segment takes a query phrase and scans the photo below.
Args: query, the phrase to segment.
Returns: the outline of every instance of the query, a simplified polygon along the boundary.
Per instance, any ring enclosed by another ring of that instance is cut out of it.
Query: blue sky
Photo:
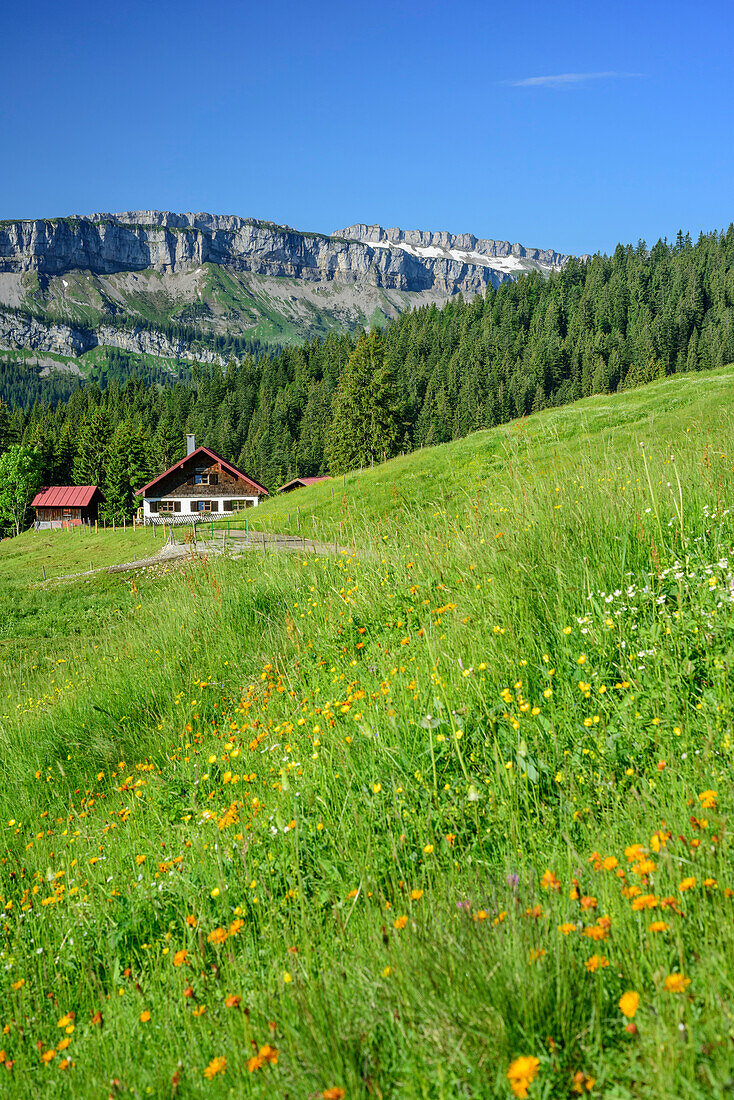
[[[725,227],[734,219],[734,4],[730,1],[558,3],[513,0],[393,2],[250,0],[88,2],[23,0],[4,5],[0,20],[3,49],[3,91],[0,100],[0,219],[145,208],[238,213],[329,233],[355,221],[466,232],[571,252],[610,251],[617,242]]]

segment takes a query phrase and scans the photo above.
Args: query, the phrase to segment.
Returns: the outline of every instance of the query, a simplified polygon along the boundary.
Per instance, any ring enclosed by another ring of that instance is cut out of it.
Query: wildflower
[[[231,1008],[237,1008],[240,1006],[242,999],[241,995],[230,994],[226,998],[224,1003],[226,1007]]]
[[[103,1019],[101,1011],[96,1011],[91,1017],[90,1022],[91,1026],[101,1026],[103,1023]]]
[[[205,1014],[206,1010],[206,1005],[197,1005],[192,1011],[192,1015],[196,1018],[200,1017],[201,1015]]]
[[[69,1026],[73,1021],[75,1017],[75,1013],[67,1013],[58,1020],[57,1025],[60,1028],[65,1028]]]
[[[220,894],[220,890],[217,886],[210,891],[210,896],[213,898],[217,898]]]
[[[26,979],[22,978],[12,983],[11,987],[13,991],[19,991],[26,983]]]
[[[258,1054],[252,1057],[248,1061],[248,1070],[251,1074],[260,1069],[267,1063],[276,1065],[278,1060],[278,1050],[266,1043],[259,1051]]]
[[[149,1010],[144,1010],[140,1015],[139,1019],[143,1023],[147,1023],[151,1018],[151,1014]]]
[[[71,1038],[67,1036],[58,1042],[56,1048],[58,1052],[62,1052],[64,1050],[69,1046],[71,1042]]]
[[[697,797],[701,803],[703,809],[717,809],[717,801],[718,795],[716,791],[711,790],[707,790],[700,793]]]
[[[292,981],[292,977],[290,973],[286,971],[284,971],[283,975],[283,979],[284,983],[288,984]]]
[[[679,973],[674,973],[665,978],[664,983],[664,987],[667,992],[674,993],[683,993],[692,980]]]
[[[653,921],[648,927],[648,931],[652,933],[663,932],[668,930],[669,926],[665,921]]]
[[[632,902],[632,907],[633,911],[641,911],[645,909],[651,909],[657,907],[659,900],[656,896],[652,894],[636,896]]]
[[[585,962],[585,966],[588,972],[592,973],[601,968],[609,967],[609,960],[604,956],[599,956],[598,954],[594,954]]]
[[[400,916],[393,922],[396,930],[402,930],[406,926],[408,919],[407,915]]]
[[[596,909],[597,907],[597,899],[594,897],[586,896],[582,896],[580,900],[581,907],[583,910]]]
[[[334,1086],[324,1090],[321,1094],[322,1100],[344,1100],[346,1093],[345,1089],[339,1086]]]
[[[617,858],[612,856],[608,856],[602,861],[602,865],[605,870],[613,870],[618,866],[618,862]]]
[[[240,918],[236,918],[229,926],[228,934],[231,936],[237,935],[244,925],[244,921]]]
[[[374,793],[376,794],[380,792],[382,788],[381,783],[377,782],[372,785],[373,794]]]
[[[224,943],[228,936],[227,930],[222,927],[218,927],[210,932],[207,937],[208,942],[215,945],[220,945]]]
[[[48,1064],[56,1055],[56,1050],[52,1048],[44,1052],[41,1056],[41,1060],[44,1064]]]
[[[147,857],[144,855],[136,855],[135,858],[135,862],[137,865],[141,865],[145,862]]]
[[[541,884],[544,889],[552,889],[557,892],[561,887],[561,882],[550,869],[546,869],[541,878]]]
[[[173,961],[174,966],[179,967],[185,963],[187,959],[188,953],[186,949],[181,949],[174,954]]]
[[[571,932],[575,931],[577,926],[571,922],[565,922],[559,926],[559,931],[564,935],[569,935]]]
[[[388,966],[386,966],[382,971],[382,977],[386,978],[390,976],[392,972],[392,967]]]
[[[217,1075],[226,1071],[226,1057],[214,1057],[203,1072],[205,1077],[210,1080]]]
[[[410,896],[411,901],[417,901],[421,899],[424,893],[423,889],[412,889]]]
[[[430,854],[434,851],[434,847],[433,844],[429,844],[425,845],[423,850],[425,854]]]
[[[696,884],[696,878],[691,875],[680,882],[678,889],[681,893],[695,888]]]
[[[634,991],[627,991],[620,997],[619,1004],[619,1008],[623,1015],[629,1019],[633,1018],[638,1010],[640,998],[638,993]]]
[[[186,924],[190,927],[194,928],[197,924],[197,918],[191,914],[186,916]]]
[[[529,1086],[537,1074],[539,1066],[539,1059],[533,1056],[521,1056],[514,1060],[508,1068],[506,1075],[514,1095],[522,1100],[527,1097]]]
[[[576,1094],[581,1094],[592,1091],[595,1081],[593,1077],[587,1076],[583,1071],[579,1070],[574,1075],[571,1087],[571,1091]]]

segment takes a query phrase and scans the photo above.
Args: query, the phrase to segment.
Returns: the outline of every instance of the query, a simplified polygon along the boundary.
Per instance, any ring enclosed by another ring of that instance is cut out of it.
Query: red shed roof
[[[307,487],[325,480],[330,480],[329,476],[316,476],[312,477],[298,477],[282,485],[277,491],[280,492],[299,485]]]
[[[205,455],[214,462],[218,463],[234,476],[246,482],[254,488],[258,494],[269,495],[267,489],[260,485],[232,464],[227,462],[218,455],[205,447],[199,447],[191,453],[136,491],[136,495],[144,494],[159,482],[177,469],[181,469],[188,463],[196,458]]]
[[[85,507],[89,505],[95,493],[99,492],[98,486],[92,485],[85,486],[53,486],[42,488],[32,501],[32,507]]]

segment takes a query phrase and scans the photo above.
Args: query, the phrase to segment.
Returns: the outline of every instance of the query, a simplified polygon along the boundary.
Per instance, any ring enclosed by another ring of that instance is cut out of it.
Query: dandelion
[[[690,979],[679,973],[673,973],[665,978],[664,983],[664,987],[667,992],[674,993],[683,993],[687,987],[691,983]]]
[[[528,1088],[537,1074],[539,1067],[539,1059],[533,1056],[521,1056],[514,1060],[508,1068],[506,1075],[514,1095],[522,1100],[528,1096]]]
[[[225,1072],[226,1068],[226,1057],[214,1057],[204,1070],[203,1073],[206,1079],[210,1080],[217,1075]]]
[[[640,998],[638,993],[634,991],[626,991],[620,998],[618,1003],[620,1010],[625,1017],[629,1019],[633,1018],[638,1010]]]

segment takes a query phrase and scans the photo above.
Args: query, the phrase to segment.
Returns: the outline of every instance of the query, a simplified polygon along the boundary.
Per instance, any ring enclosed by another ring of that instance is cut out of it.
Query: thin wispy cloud
[[[592,81],[601,80],[630,78],[642,76],[644,74],[615,71],[605,71],[607,72],[568,73],[528,77],[518,80],[505,81],[512,87],[558,87]]]

